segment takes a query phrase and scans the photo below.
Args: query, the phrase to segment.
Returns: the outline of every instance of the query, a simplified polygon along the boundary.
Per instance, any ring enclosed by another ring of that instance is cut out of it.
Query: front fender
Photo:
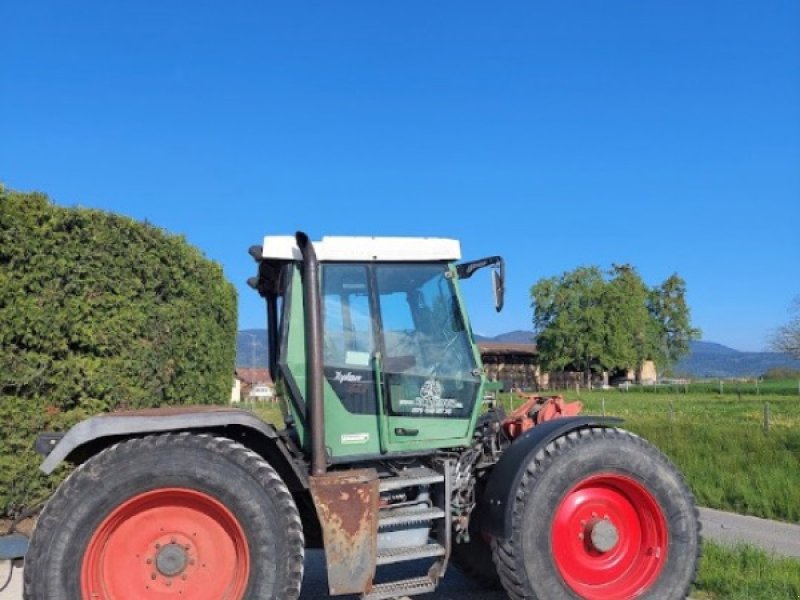
[[[58,465],[82,447],[93,442],[107,438],[121,438],[144,434],[174,431],[201,430],[215,429],[234,426],[250,430],[267,438],[274,439],[278,437],[274,427],[248,411],[218,406],[191,406],[157,409],[149,409],[111,413],[93,417],[76,424],[60,439],[52,434],[43,434],[37,442],[37,449],[47,454],[40,468],[46,474],[52,473]]]
[[[575,430],[590,427],[613,427],[622,423],[622,419],[610,417],[584,416],[560,418],[545,422],[532,428],[514,441],[504,452],[492,470],[478,504],[478,529],[491,536],[506,539],[512,532],[512,513],[514,497],[527,465],[537,452],[555,439]]]

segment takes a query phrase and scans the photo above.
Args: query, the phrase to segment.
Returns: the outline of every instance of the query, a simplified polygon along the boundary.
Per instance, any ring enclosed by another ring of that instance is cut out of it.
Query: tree
[[[602,272],[596,267],[582,267],[559,278],[543,279],[534,285],[531,292],[534,300],[534,327],[541,364],[548,370],[561,370],[572,364],[578,367],[589,377],[594,366],[605,357],[607,319],[603,305],[604,282]]]
[[[794,301],[790,310],[792,317],[788,323],[777,329],[771,340],[771,345],[776,351],[785,352],[796,358],[800,359],[800,295]]]
[[[690,312],[685,298],[686,294],[686,283],[678,274],[672,274],[659,286],[651,290],[648,302],[648,309],[654,320],[653,340],[656,344],[652,351],[652,358],[665,364],[672,364],[689,351],[689,342],[700,337],[700,330],[692,327],[690,320]]]
[[[152,225],[102,211],[54,206],[44,195],[18,193],[0,187],[0,515],[37,503],[58,481],[44,478],[37,468],[40,458],[32,451],[34,438],[40,431],[61,430],[94,413],[123,408],[139,408],[188,403],[219,404],[229,400],[234,363],[236,324],[236,292],[219,267],[180,237],[172,235]]]
[[[531,289],[533,320],[541,366],[547,370],[562,370],[568,368],[582,371],[588,384],[592,371],[638,368],[647,360],[654,360],[665,367],[687,352],[689,340],[699,337],[699,331],[691,327],[689,310],[685,300],[685,282],[677,275],[672,275],[659,286],[649,288],[632,265],[615,265],[606,272],[595,266],[578,268],[559,276],[540,280]]]

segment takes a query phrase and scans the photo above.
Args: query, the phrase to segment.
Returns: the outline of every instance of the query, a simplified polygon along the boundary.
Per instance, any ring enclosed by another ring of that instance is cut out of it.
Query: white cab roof
[[[458,240],[439,238],[391,237],[335,237],[327,236],[313,243],[318,260],[325,261],[359,262],[376,261],[426,261],[457,260],[461,258],[460,244]],[[264,238],[261,256],[265,259],[292,260],[302,260],[302,255],[293,236],[268,236]]]

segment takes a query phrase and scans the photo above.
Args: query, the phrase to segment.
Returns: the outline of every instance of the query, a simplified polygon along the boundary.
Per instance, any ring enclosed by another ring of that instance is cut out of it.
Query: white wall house
[[[274,402],[276,399],[275,388],[268,369],[258,368],[237,368],[235,374],[235,381],[231,401],[233,403],[244,401],[255,402]]]
[[[274,399],[275,395],[274,388],[271,383],[257,383],[251,387],[248,394],[248,400],[253,401],[270,401]]]
[[[234,376],[232,389],[230,401],[232,405],[241,402],[242,381],[238,377]]]

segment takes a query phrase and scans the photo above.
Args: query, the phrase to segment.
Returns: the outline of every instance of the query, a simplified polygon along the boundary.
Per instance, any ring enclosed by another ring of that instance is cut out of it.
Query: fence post
[[[601,400],[602,404],[602,416],[605,417],[606,415],[605,400],[604,396]]]
[[[769,433],[770,423],[770,406],[768,401],[764,405],[764,429],[765,433]]]
[[[724,391],[724,385],[722,380],[720,378],[719,385],[719,391],[720,395],[723,395]]]

